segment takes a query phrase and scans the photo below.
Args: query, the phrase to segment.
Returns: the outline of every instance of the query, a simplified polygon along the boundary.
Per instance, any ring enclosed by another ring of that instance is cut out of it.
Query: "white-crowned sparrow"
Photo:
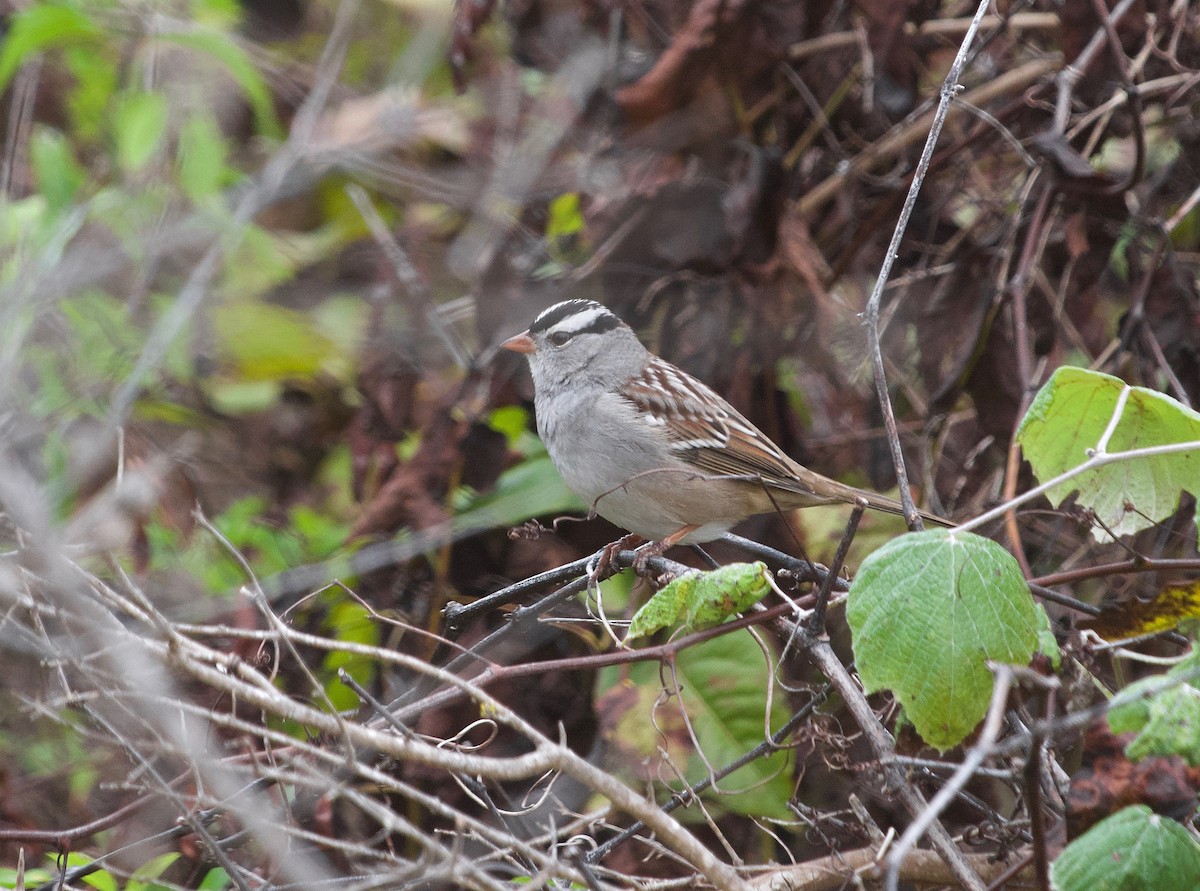
[[[525,331],[501,343],[503,348],[527,355],[533,378],[538,431],[553,462],[570,488],[592,505],[595,512],[621,527],[667,547],[681,543],[700,543],[712,540],[746,517],[775,510],[865,500],[870,507],[890,513],[902,513],[900,502],[828,479],[798,464],[707,385],[648,351],[629,327],[605,307],[590,300],[574,299],[557,304],[542,312]],[[947,524],[942,518],[921,514],[935,523]]]

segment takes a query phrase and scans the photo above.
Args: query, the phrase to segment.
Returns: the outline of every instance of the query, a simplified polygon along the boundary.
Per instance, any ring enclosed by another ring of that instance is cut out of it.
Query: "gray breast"
[[[639,417],[629,402],[611,393],[596,393],[585,397],[536,399],[538,429],[552,459],[567,483],[576,493],[589,502],[620,487],[635,477],[676,464],[662,435]]]

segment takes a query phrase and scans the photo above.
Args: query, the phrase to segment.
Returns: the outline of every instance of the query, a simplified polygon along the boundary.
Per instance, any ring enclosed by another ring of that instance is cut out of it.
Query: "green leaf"
[[[604,669],[598,683],[606,691],[598,705],[611,756],[624,773],[639,772],[638,780],[643,782],[661,776],[662,748],[675,765],[681,765],[687,782],[694,784],[761,743],[767,731],[767,693],[774,681],[763,651],[749,633],[740,630],[679,652],[672,672],[656,663],[640,663],[629,667],[625,681],[619,668]],[[750,763],[718,783],[719,794],[710,790],[704,797],[710,808],[716,804],[737,813],[785,820],[789,814],[786,805],[793,788],[787,753],[781,752]],[[771,700],[769,722],[772,733],[788,719],[781,694]],[[667,675],[678,679],[680,696],[663,700],[662,680]]]
[[[76,159],[68,139],[58,131],[39,125],[34,130],[29,147],[31,163],[39,192],[46,198],[48,208],[53,212],[61,211],[72,203],[87,177],[86,172]]]
[[[1047,481],[1084,463],[1100,442],[1124,391],[1128,391],[1128,398],[1105,449],[1109,454],[1147,447],[1200,441],[1200,414],[1161,393],[1141,387],[1128,387],[1119,378],[1078,368],[1060,367],[1036,396],[1016,435],[1038,479]],[[1182,490],[1200,494],[1200,448],[1152,457],[1137,457],[1089,470],[1048,490],[1047,497],[1058,506],[1074,491],[1079,491],[1079,503],[1094,510],[1101,522],[1118,535],[1127,535],[1149,527],[1177,510]],[[1097,527],[1093,533],[1099,539],[1106,533]]]
[[[663,628],[679,623],[687,630],[700,630],[718,625],[731,615],[742,611],[767,596],[773,590],[765,563],[757,562],[731,564],[709,572],[693,572],[678,577],[654,595],[634,616],[625,641],[650,635]]]
[[[192,201],[199,202],[218,194],[223,186],[231,179],[235,172],[226,165],[227,150],[223,137],[211,117],[206,114],[190,116],[179,129],[177,154],[178,176],[181,187]]]
[[[1191,891],[1200,885],[1200,847],[1183,826],[1169,818],[1154,814],[1146,805],[1134,805],[1104,819],[1068,845],[1051,867],[1051,886],[1058,891]]]
[[[218,337],[218,346],[222,359],[230,365],[233,376],[242,381],[274,381],[313,377],[334,352],[334,344],[307,315],[275,304],[239,301],[222,304],[216,308],[213,321]]]
[[[1171,244],[1178,251],[1191,251],[1200,245],[1200,205],[1193,205],[1170,233]],[[1171,209],[1178,210],[1178,206]]]
[[[50,779],[63,777],[65,768],[71,803],[84,803],[94,789],[100,773],[95,765],[96,753],[90,749],[84,738],[76,729],[73,718],[69,718],[68,722],[57,727],[53,733],[42,733],[21,747],[18,756],[26,772],[34,776]]]
[[[323,668],[331,680],[325,685],[326,693],[336,710],[350,709],[359,705],[358,694],[337,678],[337,669],[343,669],[356,682],[365,688],[371,686],[375,670],[375,660],[369,657],[345,650],[334,650],[326,654],[323,661]],[[378,646],[380,638],[379,629],[369,611],[359,603],[352,601],[345,601],[335,605],[330,611],[325,623],[325,630],[338,641],[343,642]]]
[[[1140,731],[1150,720],[1150,703],[1155,689],[1161,682],[1161,677],[1152,677],[1141,680],[1129,685],[1122,691],[1119,702],[1110,709],[1107,716],[1110,727],[1114,733],[1119,734]]]
[[[335,542],[333,530],[337,522],[328,518],[318,525],[308,509],[297,508],[288,513],[289,523],[281,527],[267,518],[272,514],[262,496],[251,496],[234,502],[212,521],[223,537],[249,560],[253,570],[260,578],[316,560],[328,560],[335,565],[345,531]],[[202,583],[205,589],[216,594],[228,594],[246,581],[243,569],[213,537],[201,535],[192,536],[186,545],[181,542],[177,533],[154,520],[145,526],[150,545],[152,571],[179,572]]]
[[[1109,266],[1121,282],[1129,283],[1129,255],[1131,247],[1136,243],[1137,230],[1132,224],[1127,223],[1119,234],[1110,251],[1109,260]]]
[[[197,891],[222,891],[230,885],[230,880],[227,872],[223,868],[217,867],[208,871],[197,887]]]
[[[580,206],[579,193],[569,192],[558,196],[550,202],[548,209],[548,218],[546,228],[546,236],[550,239],[561,238],[577,234],[583,230],[584,221]]]
[[[338,604],[330,610],[324,627],[337,641],[375,646],[379,643],[379,631],[370,612],[362,605],[353,601],[347,601]],[[340,655],[336,652],[329,655]]]
[[[118,891],[119,886],[114,876],[106,870],[99,869],[81,878],[83,882],[101,891]],[[91,865],[95,859],[80,852],[69,852],[66,857],[66,863],[69,868],[82,867]]]
[[[168,107],[165,97],[161,93],[147,92],[130,92],[119,97],[113,113],[112,126],[118,162],[122,169],[129,173],[137,172],[151,159],[162,140],[166,131]]]
[[[529,421],[529,413],[524,407],[513,405],[515,406],[504,406],[494,409],[489,417],[488,421],[491,428],[505,436],[510,448],[515,448],[527,430]]]
[[[153,858],[135,870],[126,886],[125,891],[135,891],[135,885],[144,888],[162,875],[181,855],[177,852],[167,852]]]
[[[43,868],[27,868],[22,872],[26,888],[45,884],[54,881],[51,872]],[[0,888],[17,888],[18,874],[17,870],[9,867],[0,867]]]
[[[203,26],[222,29],[236,29],[243,19],[243,12],[236,0],[194,0],[191,10],[194,21]]]
[[[112,101],[120,84],[119,66],[123,63],[116,57],[115,42],[109,42],[100,47],[87,43],[65,48],[62,53],[64,66],[70,74],[74,84],[66,96],[68,115],[75,136],[84,143],[99,143],[111,121]]]
[[[1061,668],[1061,652],[1048,615],[1041,603],[1035,603],[1037,614],[1037,652],[1047,658],[1056,672]]]
[[[99,870],[83,877],[82,881],[101,891],[119,891],[119,886],[114,876],[109,872],[105,870]]]
[[[966,737],[986,713],[994,682],[987,661],[1027,665],[1039,640],[1037,609],[1014,557],[994,542],[970,533],[939,530],[903,535],[871,554],[863,563],[852,584],[847,607],[857,669],[868,692],[890,688],[924,740],[941,749],[952,747]]]
[[[126,377],[138,351],[142,334],[130,320],[128,304],[102,291],[89,290],[60,300],[57,305],[59,340],[52,346],[32,344],[26,350],[26,359],[39,384],[28,391],[34,400],[30,409],[41,415],[58,412],[102,414],[106,409],[112,385]]]
[[[1126,753],[1132,760],[1140,760],[1151,755],[1179,755],[1194,767],[1200,764],[1200,690],[1189,684],[1182,684],[1150,697],[1147,722],[1141,732],[1126,748]]]
[[[256,380],[248,381],[239,380],[219,381],[208,382],[206,389],[213,406],[222,413],[233,416],[253,413],[267,410],[279,400],[283,386],[277,381],[268,380],[260,381]]]
[[[284,234],[267,230],[252,224],[239,231],[241,236],[231,248],[226,262],[224,288],[226,293],[240,300],[266,295],[271,289],[292,281],[306,267],[332,257],[348,242],[339,226],[327,224],[310,231],[290,231]]]
[[[31,5],[17,13],[11,20],[0,51],[0,91],[5,90],[17,70],[34,54],[52,48],[97,41],[102,35],[100,28],[79,10],[70,6],[48,3]]]
[[[474,499],[468,507],[453,519],[454,530],[462,532],[517,525],[533,517],[586,511],[586,507],[578,497],[568,489],[547,455],[542,451],[502,474],[493,490]]]
[[[1163,676],[1147,678],[1129,685],[1122,692],[1108,714],[1109,724],[1115,734],[1136,732],[1137,736],[1125,748],[1128,757],[1136,760],[1155,755],[1181,757],[1192,766],[1200,765],[1200,690],[1192,682],[1200,665],[1200,653],[1195,650]],[[1184,677],[1189,678],[1165,689],[1156,689]]]
[[[295,533],[302,539],[306,552],[309,556],[321,559],[336,552],[346,540],[348,529],[347,523],[330,515],[327,511],[319,511],[304,505],[299,505],[289,512],[290,524]]]
[[[212,57],[224,66],[244,93],[253,110],[258,128],[262,134],[272,138],[282,138],[283,130],[275,113],[270,89],[245,50],[229,35],[220,31],[197,28],[187,32],[159,34],[160,39],[166,40]]]

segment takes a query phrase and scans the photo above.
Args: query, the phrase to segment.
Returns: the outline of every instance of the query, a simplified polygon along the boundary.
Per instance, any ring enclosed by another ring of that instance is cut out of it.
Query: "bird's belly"
[[[649,471],[638,477],[625,479],[584,475],[583,479],[566,479],[567,483],[585,499],[596,513],[618,526],[651,540],[660,540],[689,525],[701,527],[684,539],[685,543],[698,543],[716,538],[734,524],[728,516],[719,493],[714,489],[722,483],[698,482],[696,476],[686,485],[693,492],[684,504],[676,495],[681,475],[679,471]],[[697,505],[694,486],[712,486],[712,497]],[[673,476],[677,479],[672,482],[667,481]]]
[[[598,514],[616,525],[651,540],[661,540],[689,524],[701,527],[684,539],[683,543],[698,543],[711,540],[728,530],[738,518],[736,500],[742,492],[725,492],[728,482],[710,479],[697,470],[660,461],[637,464],[629,459],[615,460],[613,451],[582,466],[560,462],[551,454],[566,483]],[[642,468],[632,474],[619,469],[636,465]],[[702,493],[708,497],[698,498],[698,493]]]
[[[559,405],[538,402],[538,425],[550,455],[567,485],[599,515],[622,528],[652,540],[659,540],[689,525],[701,527],[682,540],[686,543],[698,543],[716,538],[752,510],[743,509],[744,484],[708,478],[703,472],[679,461],[664,444],[654,439],[628,436],[630,425],[644,423],[623,403],[603,394],[585,405],[565,412]],[[597,416],[607,420],[598,424]]]

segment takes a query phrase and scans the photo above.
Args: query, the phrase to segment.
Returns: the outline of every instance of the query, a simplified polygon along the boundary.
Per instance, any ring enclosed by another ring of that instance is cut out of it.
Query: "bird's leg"
[[[696,525],[685,525],[659,541],[653,542],[638,550],[633,566],[635,573],[640,576],[646,575],[648,567],[648,561],[654,557],[661,556],[672,547],[700,527]]]

